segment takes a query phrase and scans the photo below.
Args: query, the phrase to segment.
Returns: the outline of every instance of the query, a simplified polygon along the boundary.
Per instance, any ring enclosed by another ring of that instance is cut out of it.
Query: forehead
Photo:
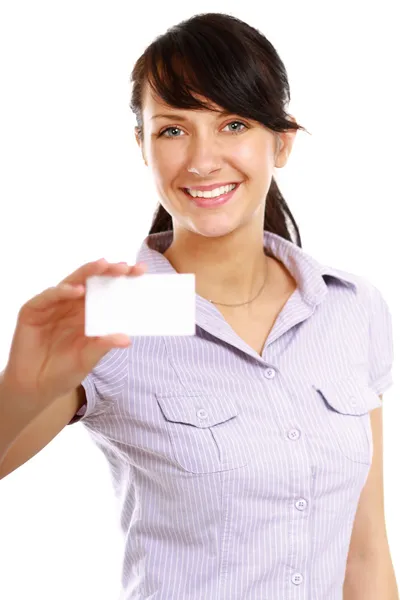
[[[224,109],[203,96],[194,94],[195,98],[205,103],[210,108],[188,109],[178,109],[175,107],[168,104],[146,83],[143,95],[143,112],[147,118],[151,119],[156,114],[162,113],[165,114],[171,112],[177,112],[188,115],[198,111],[209,112],[215,115],[215,111],[220,112],[224,112]]]

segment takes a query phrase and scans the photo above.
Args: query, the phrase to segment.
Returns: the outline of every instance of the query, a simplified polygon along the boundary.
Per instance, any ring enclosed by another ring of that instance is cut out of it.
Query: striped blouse
[[[358,501],[372,462],[373,442],[369,412],[381,406],[380,395],[393,384],[391,370],[393,359],[392,322],[388,306],[378,289],[365,278],[320,264],[297,245],[269,232],[264,232],[264,251],[282,261],[298,284],[274,324],[260,356],[235,333],[214,304],[196,294],[196,331],[195,336],[135,337],[130,348],[110,350],[82,382],[88,400],[69,424],[81,421],[107,461],[121,513],[120,521],[125,541],[120,600],[342,600],[347,555]],[[177,273],[163,254],[172,241],[172,231],[147,236],[136,258],[147,263],[148,273]]]

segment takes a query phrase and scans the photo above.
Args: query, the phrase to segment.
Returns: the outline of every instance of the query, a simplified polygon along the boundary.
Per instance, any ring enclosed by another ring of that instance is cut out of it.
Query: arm
[[[17,395],[6,387],[0,374],[0,480],[29,460],[47,445],[69,422],[86,400],[86,396],[82,386],[66,395],[55,399],[51,404],[36,405],[32,398]]]
[[[371,467],[367,481],[361,493],[353,528],[347,563],[345,580],[343,590],[343,600],[395,600],[399,600],[398,590],[388,542],[384,512],[383,457],[382,407],[371,412],[371,425],[373,436],[374,453]]]

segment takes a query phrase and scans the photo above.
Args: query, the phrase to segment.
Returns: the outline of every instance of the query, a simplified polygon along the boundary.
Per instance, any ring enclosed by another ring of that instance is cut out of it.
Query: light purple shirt
[[[260,356],[235,333],[214,304],[196,295],[196,336],[135,337],[130,348],[110,350],[83,382],[88,402],[70,423],[81,421],[108,461],[116,495],[119,499],[125,546],[120,600],[341,600],[350,539],[358,501],[371,465],[373,449],[369,411],[382,406],[378,396],[392,386],[393,347],[391,314],[380,292],[365,278],[322,265],[295,244],[265,231],[265,251],[281,260],[297,281],[297,287],[278,316]],[[162,254],[172,242],[172,231],[147,237],[136,259],[147,263],[149,273],[177,273]]]

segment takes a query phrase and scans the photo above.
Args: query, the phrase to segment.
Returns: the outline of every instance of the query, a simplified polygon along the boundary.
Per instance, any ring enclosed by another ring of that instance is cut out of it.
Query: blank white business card
[[[121,333],[130,336],[170,336],[195,335],[196,296],[195,289],[195,274],[145,274],[138,276],[92,276],[86,279],[85,313],[85,336],[103,336]]]

